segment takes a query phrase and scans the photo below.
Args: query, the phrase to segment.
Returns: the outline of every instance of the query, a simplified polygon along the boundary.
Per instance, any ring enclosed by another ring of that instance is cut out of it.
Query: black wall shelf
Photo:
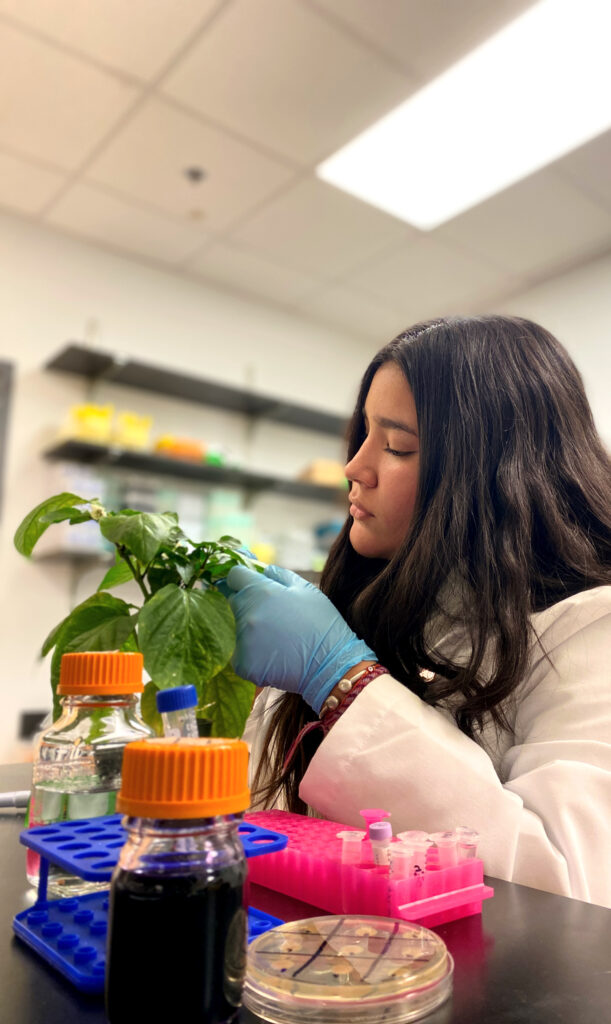
[[[106,381],[220,408],[233,412],[264,418],[272,421],[341,437],[345,434],[348,419],[338,415],[288,402],[247,390],[184,374],[172,372],[166,368],[116,356],[73,342],[66,346],[44,365],[47,370],[71,373],[95,381]]]
[[[52,461],[60,460],[134,470],[153,474],[200,481],[219,486],[236,487],[255,493],[259,491],[339,504],[345,504],[348,489],[326,486],[310,482],[278,477],[268,474],[257,473],[235,467],[210,465],[112,446],[106,446],[78,440],[65,440],[50,447],[43,453],[45,458]]]

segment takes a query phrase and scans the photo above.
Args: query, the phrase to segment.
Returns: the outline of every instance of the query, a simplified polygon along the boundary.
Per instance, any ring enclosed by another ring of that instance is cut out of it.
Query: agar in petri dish
[[[443,941],[433,932],[417,924],[383,917],[342,915],[321,917],[291,922],[268,931],[250,943],[243,1002],[250,1011],[271,1024],[342,1024],[401,1024],[421,1018],[446,1002],[452,991],[453,961]]]

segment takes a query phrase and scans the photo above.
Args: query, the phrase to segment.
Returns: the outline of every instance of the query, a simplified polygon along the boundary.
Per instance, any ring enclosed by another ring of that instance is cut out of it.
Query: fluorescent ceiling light
[[[322,163],[315,171],[321,179],[423,230],[429,230],[550,163],[611,127],[611,3],[607,0],[543,0]]]

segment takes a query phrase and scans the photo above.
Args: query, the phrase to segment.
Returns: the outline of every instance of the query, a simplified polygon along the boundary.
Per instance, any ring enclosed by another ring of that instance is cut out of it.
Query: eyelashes
[[[398,458],[406,458],[406,457],[418,454],[418,449],[403,450],[392,448],[387,442],[381,450],[386,453]],[[358,446],[355,452],[349,461],[358,455],[363,445],[367,440],[369,436],[369,431],[364,431],[358,443]]]
[[[391,447],[385,447],[384,451],[394,456],[399,457],[405,457],[416,454],[418,453],[414,451],[401,451],[390,448]]]

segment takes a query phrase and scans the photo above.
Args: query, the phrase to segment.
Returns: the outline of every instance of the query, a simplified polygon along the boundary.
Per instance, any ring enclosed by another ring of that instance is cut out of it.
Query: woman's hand
[[[354,634],[331,602],[319,589],[288,570],[271,565],[261,574],[242,566],[235,566],[227,576],[224,591],[228,597],[236,620],[237,634],[236,648],[232,659],[234,672],[259,686],[268,685],[299,694],[318,713],[325,699],[342,676],[361,661],[377,659],[370,648]]]

